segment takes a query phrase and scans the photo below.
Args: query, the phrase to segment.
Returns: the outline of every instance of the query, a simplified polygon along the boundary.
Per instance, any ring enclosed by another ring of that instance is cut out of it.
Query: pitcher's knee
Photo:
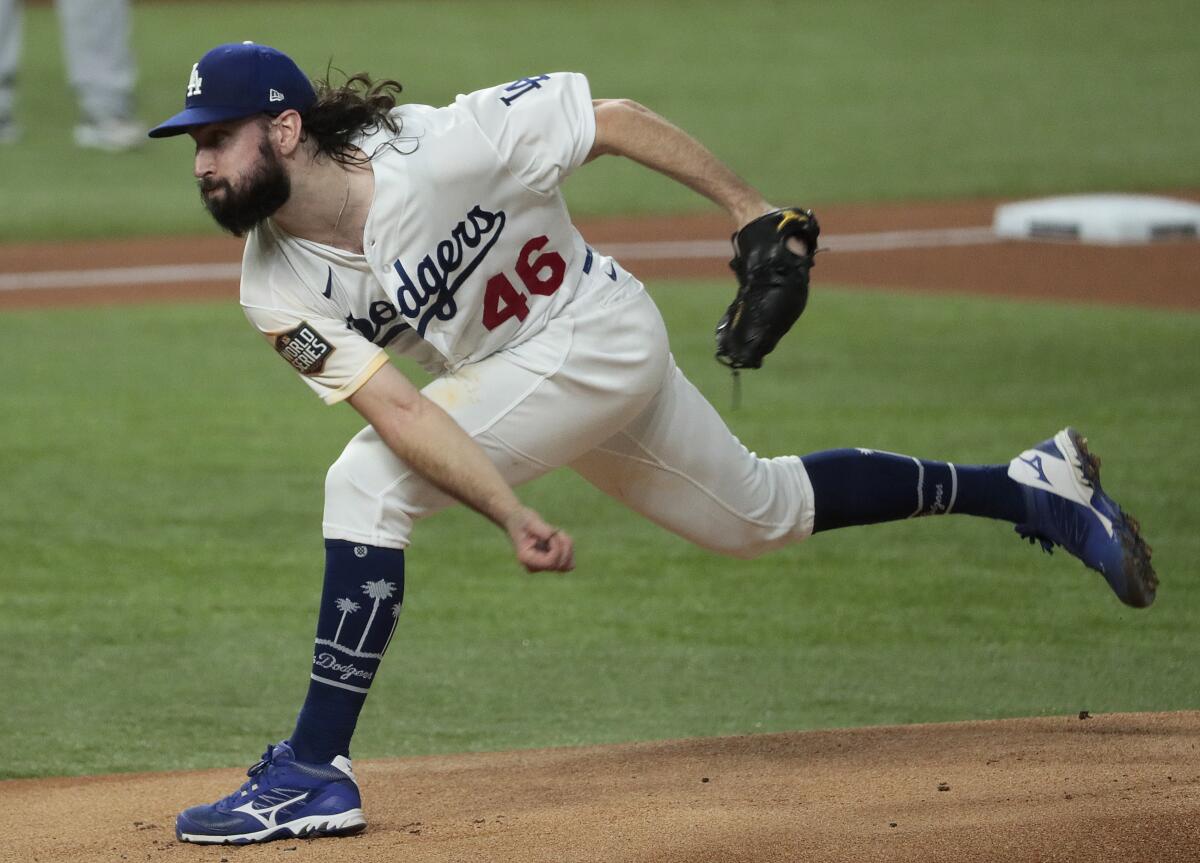
[[[804,539],[804,534],[794,531],[771,530],[762,532],[750,531],[724,537],[708,537],[697,543],[709,550],[730,557],[746,560],[754,559]]]
[[[387,451],[393,465],[371,446],[355,437],[327,471],[325,482],[325,501],[322,527],[325,538],[351,541],[392,548],[404,548],[408,546],[413,520],[413,507],[406,504],[405,477],[413,475]]]
[[[688,507],[687,536],[702,547],[720,554],[741,559],[752,559],[805,539],[812,533],[814,518],[813,496],[807,475],[799,459],[791,456],[769,459],[751,458],[735,478]]]

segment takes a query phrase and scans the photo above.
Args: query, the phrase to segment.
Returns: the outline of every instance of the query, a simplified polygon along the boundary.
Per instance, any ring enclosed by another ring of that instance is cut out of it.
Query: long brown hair
[[[391,147],[402,138],[402,123],[389,114],[397,105],[397,96],[402,90],[401,82],[391,79],[374,80],[369,74],[362,72],[349,76],[343,84],[335,86],[331,82],[332,68],[325,78],[314,81],[317,101],[301,115],[304,139],[311,138],[315,143],[317,155],[324,155],[339,163],[347,165],[359,164],[370,159],[371,155],[358,156],[354,142],[361,136],[385,129],[392,134]]]

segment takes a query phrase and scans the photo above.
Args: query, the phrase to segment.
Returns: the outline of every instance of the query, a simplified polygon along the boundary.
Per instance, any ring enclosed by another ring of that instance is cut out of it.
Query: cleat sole
[[[245,845],[282,839],[295,838],[313,839],[323,837],[341,837],[353,835],[365,831],[367,824],[361,808],[334,815],[304,817],[278,826],[251,833],[227,836],[189,833],[177,830],[176,835],[180,841],[198,844],[233,845]]]
[[[1151,563],[1151,548],[1142,537],[1139,521],[1118,507],[1119,517],[1114,521],[1113,528],[1121,543],[1128,595],[1120,597],[1125,603],[1133,607],[1144,608],[1150,606],[1155,600],[1159,581]],[[1090,451],[1087,440],[1073,428],[1067,428],[1063,435],[1070,445],[1065,454],[1078,468],[1084,482],[1096,492],[1103,494],[1100,482],[1101,459]]]

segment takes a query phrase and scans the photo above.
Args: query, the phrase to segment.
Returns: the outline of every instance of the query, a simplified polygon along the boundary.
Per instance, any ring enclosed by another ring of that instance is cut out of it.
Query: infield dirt
[[[813,291],[830,284],[948,293],[977,293],[1054,301],[1075,301],[1185,309],[1200,307],[1200,242],[1180,241],[1138,246],[1106,247],[1046,242],[1010,242],[865,251],[825,251],[818,255]],[[0,274],[141,266],[240,262],[242,241],[214,234],[199,237],[161,238],[96,242],[0,244]],[[819,208],[823,236],[990,225],[997,200],[834,205]],[[106,287],[0,291],[0,308],[130,302],[236,299],[235,279],[157,285],[145,284]],[[617,243],[669,240],[729,240],[730,226],[722,215],[705,216],[612,218],[579,221],[581,232],[598,249]],[[629,269],[652,287],[656,279],[680,277],[726,278],[734,282],[723,257],[628,260]],[[1183,191],[1174,196],[1200,201],[1200,191]]]
[[[183,807],[225,795],[243,778],[236,770],[0,782],[0,809],[7,824],[0,849],[3,860],[72,863],[103,860],[246,861],[522,861],[632,861],[753,863],[783,861],[1195,861],[1200,844],[1199,712],[1065,717],[823,731],[596,747],[412,758],[358,763],[369,824],[367,832],[354,837],[280,841],[246,848],[183,845],[173,839],[173,815]]]
[[[427,757],[358,763],[370,828],[354,838],[278,842],[240,849],[182,845],[172,836],[175,812],[233,791],[242,779],[239,769],[0,782],[0,861],[195,860],[378,861],[729,861],[1194,861],[1200,858],[1200,712],[1065,717],[811,732],[598,747]],[[967,292],[1188,309],[1200,307],[1200,243],[1115,248],[1025,243],[821,254],[813,290],[823,282],[920,291]],[[0,274],[160,264],[237,262],[241,242],[210,236],[97,243],[0,245]],[[987,225],[996,201],[827,207],[819,212],[826,234]],[[183,284],[0,292],[0,307],[236,298],[236,283],[227,280]],[[581,225],[595,245],[635,240],[727,238],[729,228],[720,217],[592,221]],[[638,261],[630,267],[646,281],[675,276],[730,277],[723,262],[712,258]]]

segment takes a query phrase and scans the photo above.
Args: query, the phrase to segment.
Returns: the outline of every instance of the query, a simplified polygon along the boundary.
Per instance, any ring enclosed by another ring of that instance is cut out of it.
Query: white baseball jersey
[[[288,235],[270,221],[250,232],[244,253],[241,300],[248,318],[327,404],[347,398],[386,361],[385,350],[414,358],[431,371],[453,370],[531,338],[568,303],[586,279],[613,285],[631,278],[611,260],[593,252],[572,225],[558,185],[587,157],[595,139],[595,117],[587,78],[574,72],[535,76],[460,97],[444,108],[405,104],[391,113],[401,128],[399,138],[383,129],[358,141],[374,169],[374,198],[364,227],[364,256]]]
[[[605,492],[678,534],[711,549],[749,556],[804,538],[812,530],[812,490],[799,457],[759,458],[742,446],[715,411],[674,365],[660,312],[637,280],[588,246],[572,225],[558,187],[587,156],[595,139],[595,115],[585,77],[557,72],[462,96],[445,108],[407,105],[394,110],[401,134],[375,133],[357,143],[371,157],[375,186],[360,255],[290,236],[269,221],[249,234],[243,263],[242,303],[249,319],[326,403],[346,399],[388,360],[386,352],[408,355],[439,375],[422,393],[447,411],[513,486],[567,464]],[[452,497],[414,473],[369,425],[353,438],[326,476],[325,537],[400,549],[408,545],[413,522],[453,502]]]

